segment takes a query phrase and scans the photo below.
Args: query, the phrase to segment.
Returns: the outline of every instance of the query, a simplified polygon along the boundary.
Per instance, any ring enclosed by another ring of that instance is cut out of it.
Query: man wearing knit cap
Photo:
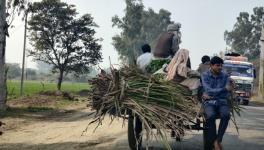
[[[157,43],[153,51],[153,53],[154,57],[159,59],[160,58],[172,58],[176,52],[177,52],[179,48],[179,44],[181,43],[181,33],[180,31],[181,25],[180,23],[176,23],[174,24],[169,24],[167,28],[167,32],[162,33],[159,37],[157,41]]]
[[[207,72],[205,71],[209,70],[210,66],[210,57],[206,55],[204,55],[201,60],[202,62],[203,63],[199,64],[199,66],[197,70],[202,76],[203,72]]]

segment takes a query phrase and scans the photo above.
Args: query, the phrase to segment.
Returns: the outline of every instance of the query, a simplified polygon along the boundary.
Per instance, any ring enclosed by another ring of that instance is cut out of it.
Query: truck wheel
[[[128,122],[128,140],[129,146],[131,150],[140,150],[142,146],[142,138],[141,134],[142,130],[142,124],[139,118],[132,115],[129,115]],[[134,123],[134,119],[135,117],[135,121]]]
[[[249,100],[243,100],[243,104],[242,102],[243,105],[248,105],[249,104]]]

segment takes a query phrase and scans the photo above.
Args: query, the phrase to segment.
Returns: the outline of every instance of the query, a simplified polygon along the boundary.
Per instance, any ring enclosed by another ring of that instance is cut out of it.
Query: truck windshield
[[[223,66],[223,70],[228,74],[231,76],[249,77],[253,77],[253,69],[252,65],[246,65],[238,64],[234,64],[224,63]]]

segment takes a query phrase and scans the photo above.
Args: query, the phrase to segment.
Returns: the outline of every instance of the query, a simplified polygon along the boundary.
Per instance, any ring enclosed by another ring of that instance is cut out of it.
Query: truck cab
[[[253,82],[255,77],[255,71],[252,63],[248,62],[248,59],[239,55],[240,56],[225,56],[224,60],[223,69],[230,77],[235,83],[235,87],[236,99],[240,104],[248,105],[253,92],[254,86]]]

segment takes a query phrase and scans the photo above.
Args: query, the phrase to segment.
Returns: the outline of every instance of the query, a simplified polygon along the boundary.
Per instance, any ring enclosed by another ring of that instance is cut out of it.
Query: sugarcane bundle
[[[143,75],[136,67],[125,67],[119,70],[111,68],[111,73],[102,73],[96,78],[90,81],[93,87],[92,107],[97,111],[93,123],[101,124],[105,116],[109,114],[113,117],[127,117],[129,109],[134,114],[140,118],[147,135],[153,135],[151,129],[153,125],[156,128],[158,137],[164,140],[166,139],[165,132],[169,129],[174,131],[177,136],[182,136],[183,133],[197,115],[199,108],[196,102],[193,98],[190,91],[187,87],[171,82],[158,79],[152,76]]]

